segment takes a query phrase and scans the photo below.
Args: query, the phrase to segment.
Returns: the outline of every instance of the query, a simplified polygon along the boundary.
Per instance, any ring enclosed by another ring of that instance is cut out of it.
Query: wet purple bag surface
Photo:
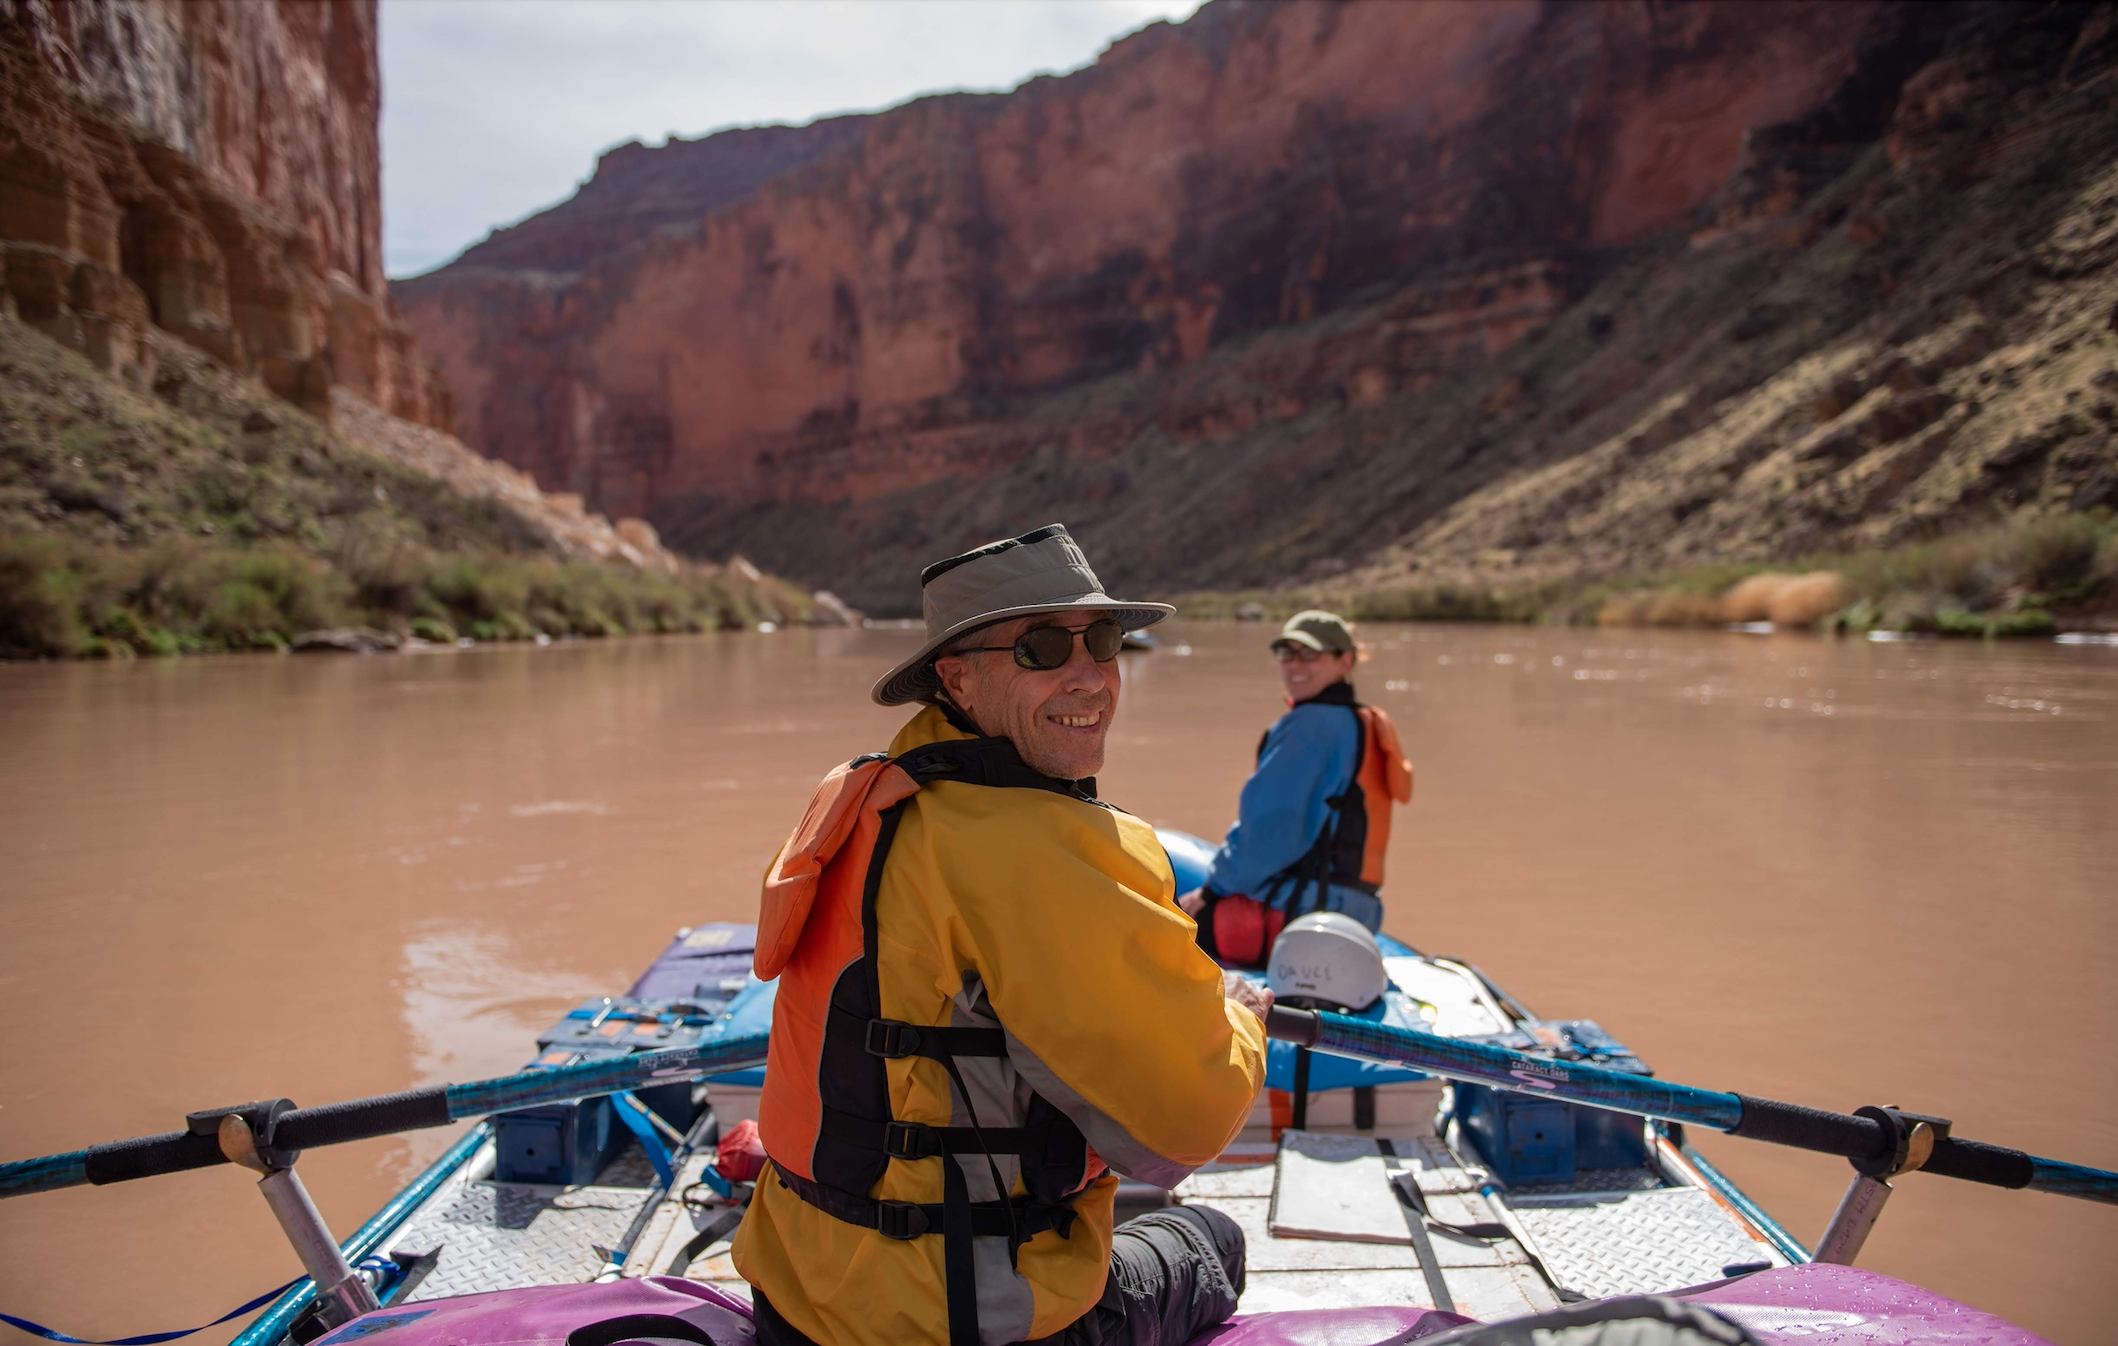
[[[748,1303],[708,1286],[663,1276],[601,1284],[537,1287],[488,1293],[382,1310],[355,1320],[322,1339],[316,1346],[345,1346],[381,1335],[391,1338],[380,1346],[494,1346],[563,1342],[577,1329],[627,1319],[622,1338],[692,1336],[665,1321],[673,1318],[703,1333],[716,1346],[750,1346],[754,1339]],[[1857,1268],[1813,1265],[1777,1268],[1681,1296],[1740,1324],[1767,1346],[2052,1346],[2032,1332],[1928,1290]],[[1410,1306],[1368,1306],[1241,1315],[1194,1338],[1192,1346],[1363,1346],[1416,1341],[1473,1321],[1460,1315]]]
[[[750,1346],[755,1340],[748,1303],[708,1286],[665,1276],[598,1284],[532,1287],[464,1296],[384,1309],[358,1318],[319,1340],[315,1346],[344,1346],[374,1338],[388,1338],[378,1346],[500,1346],[504,1343],[563,1342],[577,1329],[631,1317],[646,1320],[628,1325],[624,1337],[693,1336],[665,1321],[672,1318],[702,1333],[717,1346]]]
[[[1922,1288],[1856,1267],[1813,1264],[1765,1271],[1683,1297],[1737,1322],[1764,1343],[1800,1343],[1804,1346],[2052,1346],[2046,1339],[2000,1318]]]
[[[1476,1320],[1458,1314],[1420,1307],[1371,1306],[1345,1309],[1291,1310],[1253,1315],[1241,1315],[1192,1339],[1188,1346],[1374,1346],[1383,1342],[1415,1341]]]

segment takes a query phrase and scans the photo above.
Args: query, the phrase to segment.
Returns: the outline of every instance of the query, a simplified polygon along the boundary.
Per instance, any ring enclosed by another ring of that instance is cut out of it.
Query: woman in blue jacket
[[[1351,625],[1335,614],[1311,609],[1291,618],[1271,644],[1290,708],[1262,738],[1255,770],[1241,791],[1238,820],[1215,855],[1205,886],[1178,899],[1197,920],[1201,946],[1229,965],[1262,966],[1280,929],[1288,921],[1314,910],[1342,911],[1374,931],[1381,927],[1380,891],[1392,804],[1410,801],[1413,772],[1401,753],[1394,725],[1381,710],[1357,702],[1349,677],[1360,656]]]

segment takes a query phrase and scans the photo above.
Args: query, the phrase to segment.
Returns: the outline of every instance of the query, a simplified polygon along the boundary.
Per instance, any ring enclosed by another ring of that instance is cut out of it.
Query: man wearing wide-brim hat
[[[873,688],[880,705],[922,703],[883,755],[857,759],[831,772],[766,878],[757,972],[781,978],[759,1128],[774,1168],[761,1177],[735,1246],[736,1265],[754,1287],[760,1342],[835,1346],[930,1341],[969,1346],[1044,1340],[1175,1345],[1232,1312],[1244,1278],[1241,1229],[1216,1211],[1176,1206],[1112,1228],[1119,1173],[1167,1188],[1218,1154],[1246,1121],[1263,1076],[1266,996],[1223,974],[1195,943],[1192,921],[1175,907],[1171,866],[1150,825],[1097,800],[1094,780],[1120,697],[1119,640],[1172,610],[1107,596],[1068,532],[1056,524],[939,562],[921,575],[927,639]]]

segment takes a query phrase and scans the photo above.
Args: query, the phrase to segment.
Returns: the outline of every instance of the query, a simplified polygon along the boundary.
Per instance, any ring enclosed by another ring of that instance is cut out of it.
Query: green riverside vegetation
[[[361,447],[169,339],[160,341],[161,369],[150,394],[129,389],[11,318],[0,318],[0,658],[157,655],[284,648],[305,631],[361,625],[441,642],[709,630],[802,619],[811,601],[796,585],[732,568],[690,567],[672,572],[561,555],[549,530],[507,504],[463,494],[445,481]]]
[[[1776,625],[1850,633],[1881,631],[1979,637],[2032,636],[2118,618],[2118,518],[2099,510],[2022,518],[1972,533],[1885,549],[1798,559],[1790,564],[1727,563],[1637,577],[1366,586],[1346,582],[1283,589],[1185,594],[1172,599],[1187,617],[1228,617],[1249,606],[1273,620],[1316,605],[1358,620],[1488,621],[1681,627],[1776,619]]]

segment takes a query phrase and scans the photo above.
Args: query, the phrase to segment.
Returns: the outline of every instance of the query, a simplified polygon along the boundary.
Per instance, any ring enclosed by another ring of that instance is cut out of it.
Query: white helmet
[[[1376,1002],[1389,983],[1376,939],[1363,925],[1342,913],[1322,911],[1309,913],[1289,923],[1274,942],[1268,965],[1268,982],[1277,999],[1294,1007],[1323,1007],[1359,1011]]]

